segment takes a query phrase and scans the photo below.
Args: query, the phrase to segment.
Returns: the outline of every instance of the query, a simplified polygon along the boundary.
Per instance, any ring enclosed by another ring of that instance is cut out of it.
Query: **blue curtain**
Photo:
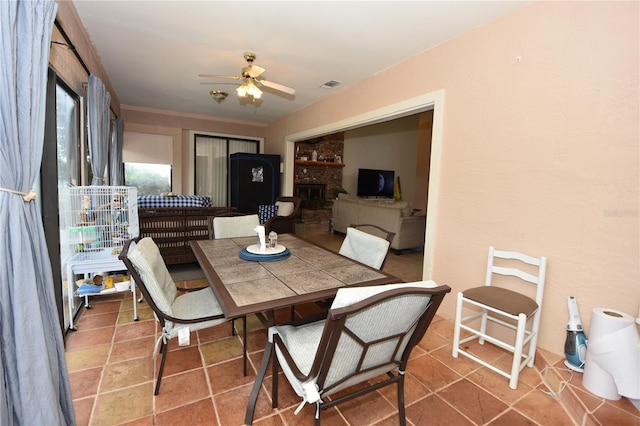
[[[110,118],[109,110],[110,106],[110,94],[106,90],[104,85],[99,77],[91,75],[89,77],[87,99],[87,112],[90,162],[93,176],[92,185],[108,185],[105,175],[108,157],[109,140]]]
[[[114,135],[112,139],[111,156],[111,179],[112,185],[117,186],[123,185],[122,155],[124,120],[120,117],[116,117],[115,124]]]
[[[2,234],[0,241],[0,425],[75,425],[75,420],[64,353],[63,337],[60,329],[54,294],[53,276],[46,246],[39,206],[31,191],[39,172],[43,148],[48,60],[52,29],[57,8],[53,0],[32,0],[28,1],[2,0],[0,5],[0,227]]]

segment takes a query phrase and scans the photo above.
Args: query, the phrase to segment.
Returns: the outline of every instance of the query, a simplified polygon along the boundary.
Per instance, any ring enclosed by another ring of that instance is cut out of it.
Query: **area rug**
[[[182,281],[186,281],[202,279],[206,278],[203,272],[198,263],[188,263],[190,264],[173,265],[169,266],[168,269],[172,278],[175,282]]]

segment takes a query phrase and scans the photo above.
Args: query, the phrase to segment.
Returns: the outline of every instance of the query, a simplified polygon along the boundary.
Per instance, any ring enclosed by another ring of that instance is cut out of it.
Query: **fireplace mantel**
[[[345,167],[344,163],[331,162],[315,161],[295,160],[295,164],[310,167],[310,166],[331,167]]]

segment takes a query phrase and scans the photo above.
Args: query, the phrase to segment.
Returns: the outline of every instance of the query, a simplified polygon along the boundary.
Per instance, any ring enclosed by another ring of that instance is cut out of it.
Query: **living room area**
[[[293,195],[302,198],[302,211],[299,229],[308,225],[320,225],[344,234],[349,224],[370,222],[399,235],[400,228],[397,223],[401,216],[408,221],[418,222],[416,226],[409,228],[396,238],[392,247],[397,253],[406,249],[420,249],[424,244],[425,222],[428,188],[429,163],[418,155],[419,150],[430,151],[431,133],[430,127],[424,131],[424,123],[431,124],[433,111],[427,111],[379,123],[372,124],[295,143],[295,159]],[[338,209],[338,205],[362,200],[361,206],[370,206],[373,213],[360,215],[347,213],[347,208]],[[385,219],[374,211],[391,213],[391,219]],[[410,233],[412,242],[398,245],[397,240],[406,240]],[[381,181],[381,173],[385,174],[386,182]],[[397,219],[392,213],[397,207]]]

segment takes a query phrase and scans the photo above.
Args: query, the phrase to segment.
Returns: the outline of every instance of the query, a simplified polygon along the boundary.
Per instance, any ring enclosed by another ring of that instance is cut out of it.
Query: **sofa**
[[[341,193],[334,202],[332,208],[333,230],[345,234],[348,226],[352,224],[373,224],[395,233],[390,248],[397,252],[401,250],[420,248],[424,246],[426,223],[426,214],[422,211],[414,212],[407,201],[395,201],[360,199],[352,195]]]

